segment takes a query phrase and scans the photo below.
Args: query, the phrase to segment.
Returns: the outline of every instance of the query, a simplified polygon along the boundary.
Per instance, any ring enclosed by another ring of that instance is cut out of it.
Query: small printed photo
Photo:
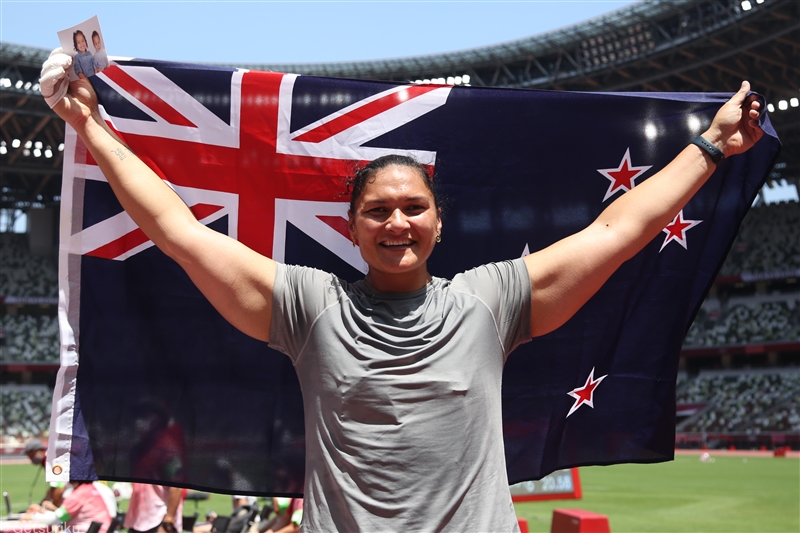
[[[111,64],[108,57],[103,36],[97,16],[93,17],[77,25],[58,32],[59,41],[64,52],[73,57],[72,65],[69,69],[69,75],[70,81],[91,77],[105,69]]]

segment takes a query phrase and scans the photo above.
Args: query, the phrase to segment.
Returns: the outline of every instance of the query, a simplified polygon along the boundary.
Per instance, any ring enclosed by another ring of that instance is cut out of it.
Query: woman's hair
[[[72,39],[73,37],[73,46],[75,51],[77,52],[79,51],[77,47],[77,42],[76,38],[79,33],[83,38],[87,46],[87,51],[88,49],[88,43],[85,37],[85,36],[81,30],[76,30],[73,34]]]
[[[407,167],[416,171],[420,176],[433,197],[434,201],[434,205],[437,210],[443,208],[441,196],[434,183],[434,177],[428,173],[427,168],[411,157],[402,155],[393,154],[380,157],[359,168],[357,167],[353,175],[347,178],[346,183],[350,198],[349,208],[351,213],[355,213],[355,207],[358,200],[363,193],[365,186],[373,180],[379,171],[394,165]]]

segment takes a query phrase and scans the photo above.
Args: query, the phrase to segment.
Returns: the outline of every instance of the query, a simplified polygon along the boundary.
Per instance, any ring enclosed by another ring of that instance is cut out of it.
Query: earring
[[[435,239],[437,243],[440,243],[442,240],[441,235],[439,234],[437,234]]]
[[[355,238],[353,238],[352,241],[353,247],[356,247],[357,245]]]

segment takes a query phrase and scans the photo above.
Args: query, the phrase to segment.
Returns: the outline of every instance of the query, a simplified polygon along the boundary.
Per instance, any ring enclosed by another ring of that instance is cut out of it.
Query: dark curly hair
[[[351,213],[355,213],[355,206],[357,201],[363,193],[365,186],[373,180],[379,171],[394,165],[411,168],[417,172],[432,195],[434,200],[434,205],[437,210],[442,208],[443,201],[434,182],[434,176],[430,175],[426,167],[411,157],[403,155],[393,154],[380,157],[361,167],[356,168],[353,175],[347,178],[346,182],[347,190],[350,194],[349,209]]]
[[[83,38],[88,50],[88,42],[85,37],[85,36],[81,30],[76,30],[73,34],[72,39],[73,37],[73,46],[75,51],[78,52],[77,43],[76,38],[79,33]]]

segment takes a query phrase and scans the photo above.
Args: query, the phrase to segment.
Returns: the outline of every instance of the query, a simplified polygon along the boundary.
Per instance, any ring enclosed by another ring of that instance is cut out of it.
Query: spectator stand
[[[22,452],[27,441],[31,438],[46,438],[49,428],[52,395],[52,391],[47,385],[4,385],[0,390],[0,454],[18,454]]]

